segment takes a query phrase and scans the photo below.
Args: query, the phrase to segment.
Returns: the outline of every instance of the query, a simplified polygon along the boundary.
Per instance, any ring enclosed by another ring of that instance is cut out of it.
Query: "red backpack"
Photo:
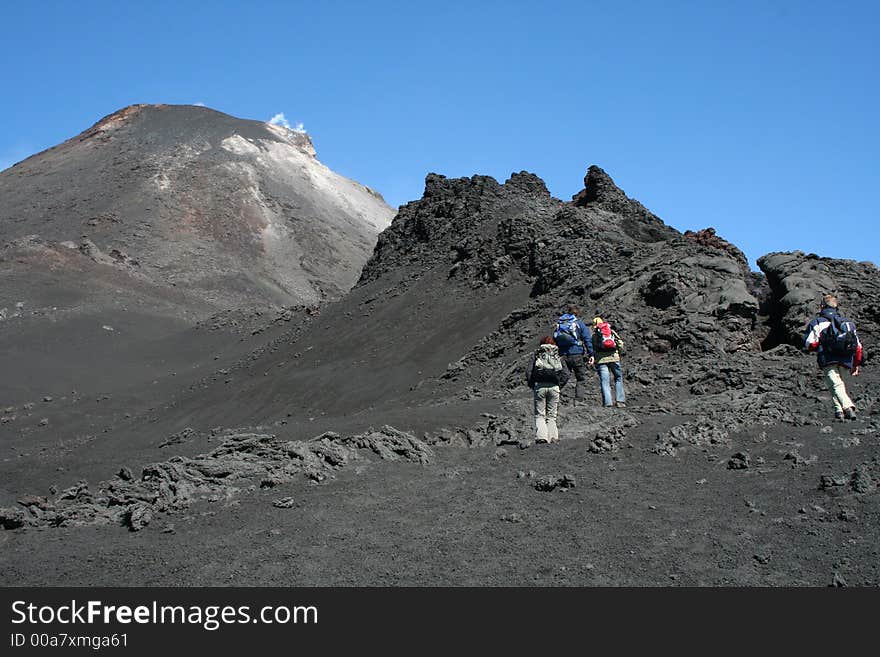
[[[608,322],[602,322],[596,325],[596,333],[598,337],[598,346],[601,351],[615,351],[618,347],[617,342]]]

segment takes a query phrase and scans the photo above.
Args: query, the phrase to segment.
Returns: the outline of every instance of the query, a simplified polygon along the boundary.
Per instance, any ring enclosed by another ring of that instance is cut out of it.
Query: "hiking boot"
[[[855,407],[850,407],[844,411],[844,415],[846,419],[855,420],[856,420],[856,412]]]
[[[841,421],[844,419],[844,415],[842,411],[835,411],[835,412],[834,416],[835,420]]]

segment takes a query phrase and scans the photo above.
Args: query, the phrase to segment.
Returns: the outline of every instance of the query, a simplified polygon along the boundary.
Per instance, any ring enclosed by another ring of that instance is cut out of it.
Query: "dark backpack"
[[[856,332],[856,328],[854,322],[836,315],[832,315],[829,319],[831,325],[822,332],[820,342],[823,352],[829,355],[836,356],[849,357],[854,355],[857,349],[858,342]]]

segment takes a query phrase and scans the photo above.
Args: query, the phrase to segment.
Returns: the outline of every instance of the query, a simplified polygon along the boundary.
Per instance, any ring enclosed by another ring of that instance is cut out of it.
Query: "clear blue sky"
[[[514,171],[529,170],[543,178],[554,196],[567,200],[580,189],[587,166],[598,163],[631,195],[679,230],[713,227],[754,259],[768,251],[795,250],[880,263],[880,229],[876,226],[880,152],[880,2],[774,1],[491,1],[395,2],[127,1],[11,2],[0,3],[0,168],[79,133],[103,116],[131,103],[201,103],[238,117],[265,120],[282,111],[291,123],[303,123],[325,165],[378,190],[395,206],[421,197],[426,172],[455,176],[486,174],[503,181]]]

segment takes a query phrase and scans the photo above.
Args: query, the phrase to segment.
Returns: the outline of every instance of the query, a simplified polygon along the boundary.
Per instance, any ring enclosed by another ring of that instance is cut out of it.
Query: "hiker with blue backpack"
[[[526,382],[533,391],[536,443],[553,443],[559,441],[558,428],[556,422],[561,389],[569,379],[570,375],[563,365],[555,341],[549,336],[545,336],[540,339],[538,350],[533,354],[526,371]]]
[[[576,379],[575,394],[575,402],[585,399],[586,373],[586,364],[593,365],[594,361],[594,356],[590,330],[578,317],[581,311],[576,305],[568,305],[566,313],[560,316],[557,321],[553,336],[561,357],[567,369],[574,373]],[[585,363],[585,356],[589,357]]]
[[[809,351],[817,352],[817,364],[822,371],[825,382],[832,394],[836,420],[856,419],[856,408],[849,396],[842,376],[843,372],[850,371],[853,376],[858,376],[863,357],[863,349],[857,334],[855,323],[839,314],[838,301],[834,295],[827,294],[823,297],[818,316],[809,323],[804,339],[805,345]]]

